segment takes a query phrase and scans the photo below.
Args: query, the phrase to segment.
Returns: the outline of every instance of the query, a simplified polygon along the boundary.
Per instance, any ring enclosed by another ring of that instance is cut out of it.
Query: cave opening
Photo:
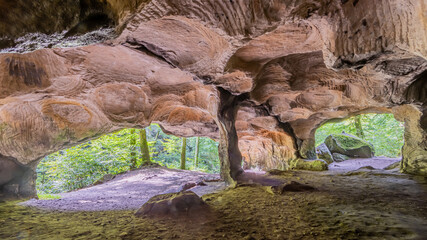
[[[217,175],[220,171],[220,161],[218,155],[218,142],[207,137],[179,137],[165,133],[160,125],[152,123],[149,127],[142,129],[127,128],[78,145],[70,148],[53,153],[43,158],[38,165],[36,170],[37,176],[36,187],[39,199],[52,199],[61,198],[58,194],[96,185],[111,180],[116,176],[134,170],[155,167],[164,167],[171,170],[178,169]]]
[[[345,119],[336,119],[328,121],[315,130],[315,139],[316,153],[318,158],[326,161],[329,165],[329,169],[351,168],[370,167],[377,169],[382,169],[393,166],[398,167],[399,162],[402,158],[402,148],[404,144],[404,136],[405,124],[396,120],[393,114],[389,113],[380,114],[374,113],[356,115]]]
[[[93,13],[85,18],[76,25],[66,32],[65,37],[68,37],[76,35],[80,35],[93,31],[104,28],[110,28],[114,27],[114,22],[107,14],[103,13]]]

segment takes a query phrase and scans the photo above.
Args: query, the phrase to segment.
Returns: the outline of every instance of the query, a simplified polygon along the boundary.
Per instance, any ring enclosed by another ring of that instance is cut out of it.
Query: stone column
[[[235,121],[237,113],[239,106],[240,98],[239,96],[235,96],[224,90],[219,87],[220,98],[220,102],[218,112],[219,129],[220,133],[219,152],[219,156],[221,163],[221,176],[227,183],[232,184],[243,171],[241,164],[242,162],[242,156],[238,147],[238,138],[235,126]]]
[[[38,162],[37,160],[34,164],[30,164],[27,166],[23,166],[17,163],[11,158],[0,155],[0,197],[14,197],[31,198],[37,196],[36,187],[36,174],[35,170]]]
[[[402,148],[402,152],[401,171],[410,174],[427,176],[427,133],[425,129],[422,129],[420,122],[422,117],[422,112],[414,105],[404,105],[393,108],[393,113],[396,119],[405,123],[405,127],[404,138],[405,142]]]

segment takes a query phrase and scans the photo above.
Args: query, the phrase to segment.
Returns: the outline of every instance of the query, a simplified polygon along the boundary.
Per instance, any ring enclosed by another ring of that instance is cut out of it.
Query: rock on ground
[[[332,155],[335,162],[340,162],[345,161],[350,159],[350,157],[346,155],[338,153],[333,153]]]
[[[321,143],[316,149],[316,153],[318,158],[323,160],[327,162],[329,164],[333,162],[334,160],[334,159],[326,144],[325,143]]]
[[[331,153],[337,153],[345,155],[350,157],[361,158],[370,158],[374,156],[374,150],[373,145],[361,139],[344,134],[331,134],[325,139],[325,143]]]
[[[147,201],[135,214],[135,216],[140,217],[147,217],[170,218],[182,218],[182,217],[191,219],[205,217],[210,213],[209,207],[198,195],[191,191],[186,191],[182,192],[172,193],[158,195],[154,196]]]
[[[328,170],[328,163],[325,161],[321,159],[309,160],[301,159],[297,159],[293,164],[292,169],[301,170],[319,171],[323,171]]]
[[[427,213],[425,179],[415,180],[413,176],[385,170],[370,170],[362,175],[343,176],[341,172],[331,171],[324,172],[284,171],[279,175],[269,176],[279,182],[289,182],[293,181],[316,188],[318,190],[297,192],[288,191],[283,194],[271,194],[267,192],[265,186],[257,185],[240,186],[201,197],[218,216],[206,222],[186,221],[175,219],[141,218],[134,216],[134,210],[114,211],[91,211],[77,212],[49,211],[8,203],[0,203],[0,239],[124,239],[128,240],[139,239],[186,239],[190,240],[257,239],[281,240],[286,239],[317,240],[344,239],[394,240],[409,239],[424,239],[427,234]],[[351,170],[370,165],[378,169],[393,161],[400,160],[357,159],[329,165],[353,163]]]

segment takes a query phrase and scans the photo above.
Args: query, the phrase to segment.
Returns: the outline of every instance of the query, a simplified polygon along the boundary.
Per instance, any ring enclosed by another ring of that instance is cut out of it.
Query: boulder
[[[319,171],[323,171],[328,170],[328,163],[325,161],[321,159],[309,160],[302,159],[298,159],[294,161],[293,164],[292,168],[295,169],[300,170]]]
[[[345,161],[351,159],[347,156],[339,153],[334,153],[332,154],[334,161],[339,162]]]
[[[323,160],[327,162],[329,164],[333,162],[334,160],[332,155],[325,143],[321,143],[316,149],[316,153],[318,158]]]
[[[175,217],[173,218],[182,217],[196,217],[205,216],[210,213],[209,207],[198,195],[191,191],[185,191],[187,192],[170,193],[158,195],[153,197],[146,202],[135,214],[138,217],[153,217],[168,218]]]
[[[266,191],[272,194],[279,194],[279,195],[283,194],[287,192],[301,192],[312,191],[316,191],[317,189],[309,185],[299,183],[299,182],[292,181],[289,183],[287,183],[276,186],[269,186],[265,188]]]
[[[331,153],[337,153],[349,156],[349,157],[364,158],[369,158],[374,156],[374,149],[373,145],[362,139],[346,134],[331,134],[325,139],[325,143]]]

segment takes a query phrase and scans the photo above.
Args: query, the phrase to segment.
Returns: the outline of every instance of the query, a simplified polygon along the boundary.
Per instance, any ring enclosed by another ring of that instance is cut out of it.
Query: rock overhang
[[[209,8],[200,0],[182,2],[151,0],[134,7],[127,3],[107,2],[118,10],[117,18],[124,30],[117,39],[101,44],[64,49],[45,49],[23,54],[1,54],[0,88],[0,153],[22,165],[33,163],[48,153],[124,127],[146,127],[152,122],[161,123],[167,132],[181,136],[206,136],[219,139],[224,176],[230,179],[230,168],[239,173],[241,155],[248,166],[260,166],[265,169],[276,168],[287,169],[296,158],[314,158],[314,130],[321,124],[330,119],[342,118],[372,109],[391,109],[404,120],[408,131],[404,152],[407,172],[425,175],[426,129],[422,127],[425,116],[425,85],[427,30],[422,1],[412,0],[402,4],[397,1],[375,4],[366,0],[353,4],[341,1],[302,1],[208,1]],[[393,21],[406,23],[392,25]],[[402,113],[411,113],[405,118]]]

